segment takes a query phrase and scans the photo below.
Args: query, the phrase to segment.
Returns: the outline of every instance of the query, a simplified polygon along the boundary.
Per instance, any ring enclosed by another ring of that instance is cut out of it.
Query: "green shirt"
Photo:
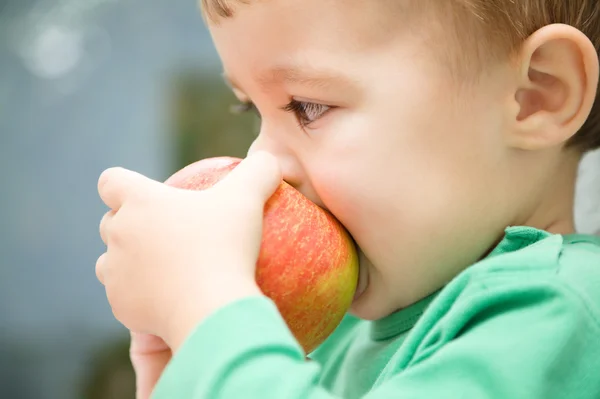
[[[407,308],[375,322],[363,321],[348,315],[331,337],[309,357],[314,361],[308,361],[269,299],[258,297],[244,299],[220,309],[199,325],[186,341],[167,367],[155,389],[153,399],[221,398],[242,399],[393,399],[510,399],[600,399],[600,238],[581,235],[563,236],[525,227],[513,227],[507,229],[503,240],[488,257],[465,270],[439,292]]]

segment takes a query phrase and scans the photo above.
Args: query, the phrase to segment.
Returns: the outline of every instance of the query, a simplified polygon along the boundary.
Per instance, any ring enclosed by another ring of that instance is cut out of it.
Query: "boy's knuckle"
[[[118,246],[119,245],[126,241],[126,232],[121,223],[121,219],[115,218],[110,225],[108,236],[111,243]]]

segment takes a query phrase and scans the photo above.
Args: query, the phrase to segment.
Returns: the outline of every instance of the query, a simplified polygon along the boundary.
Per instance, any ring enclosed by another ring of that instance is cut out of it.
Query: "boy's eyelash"
[[[332,108],[326,105],[314,103],[307,102],[303,102],[292,99],[289,104],[282,108],[284,111],[289,112],[294,114],[301,128],[306,127],[320,118],[328,111]]]
[[[253,112],[258,118],[258,124],[255,123],[252,130],[254,135],[256,136],[260,133],[261,116],[254,104],[254,103],[247,101],[241,103],[230,105],[230,112],[234,114],[239,115],[243,113]]]
[[[297,101],[298,100],[292,100],[287,105],[281,108],[284,111],[294,114],[301,128],[306,127],[320,118],[331,109],[334,107],[321,104]],[[237,104],[231,106],[230,111],[235,114],[240,114],[248,112],[255,112],[260,118],[260,115],[257,109],[253,103],[248,101]]]
[[[234,114],[240,114],[248,112],[255,112],[260,118],[260,115],[253,102],[241,102],[241,103],[235,104],[230,106],[230,112]]]

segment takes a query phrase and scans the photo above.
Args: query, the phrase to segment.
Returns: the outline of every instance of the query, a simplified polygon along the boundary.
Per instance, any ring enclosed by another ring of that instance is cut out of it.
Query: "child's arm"
[[[467,289],[454,285],[445,299],[436,302],[435,316],[418,324],[401,350],[392,357],[380,376],[381,383],[361,399],[427,399],[438,398],[499,399],[516,398],[539,399],[597,399],[600,392],[600,324],[596,315],[590,311],[588,304],[567,286],[548,276],[535,281],[539,276],[517,274],[499,284],[491,278],[472,281]],[[239,399],[342,399],[319,386],[320,366],[315,362],[305,362],[303,354],[271,302],[265,298],[251,298],[236,302],[216,312],[202,323],[184,343],[159,381],[153,399]],[[451,297],[454,290],[461,293],[459,298]]]
[[[162,339],[154,335],[137,333],[131,333],[130,354],[131,362],[135,372],[136,380],[136,399],[148,399],[150,396],[159,378],[172,357],[172,351]]]

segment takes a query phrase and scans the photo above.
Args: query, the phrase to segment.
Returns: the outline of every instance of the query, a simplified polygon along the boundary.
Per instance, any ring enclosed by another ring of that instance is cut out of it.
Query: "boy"
[[[261,130],[245,161],[215,188],[202,192],[178,191],[124,169],[109,169],[99,179],[99,193],[111,210],[101,221],[101,235],[108,249],[95,266],[116,317],[133,332],[132,357],[138,377],[138,398],[208,398],[387,398],[559,398],[598,399],[600,388],[600,239],[574,233],[573,198],[578,164],[583,154],[600,146],[600,112],[596,100],[599,67],[600,3],[583,0],[496,0],[248,1],[204,0],[204,11],[227,78],[238,98],[262,116]],[[360,249],[360,283],[350,313],[332,336],[306,359],[273,305],[256,286],[253,273],[259,247],[263,204],[283,178],[346,225]]]

